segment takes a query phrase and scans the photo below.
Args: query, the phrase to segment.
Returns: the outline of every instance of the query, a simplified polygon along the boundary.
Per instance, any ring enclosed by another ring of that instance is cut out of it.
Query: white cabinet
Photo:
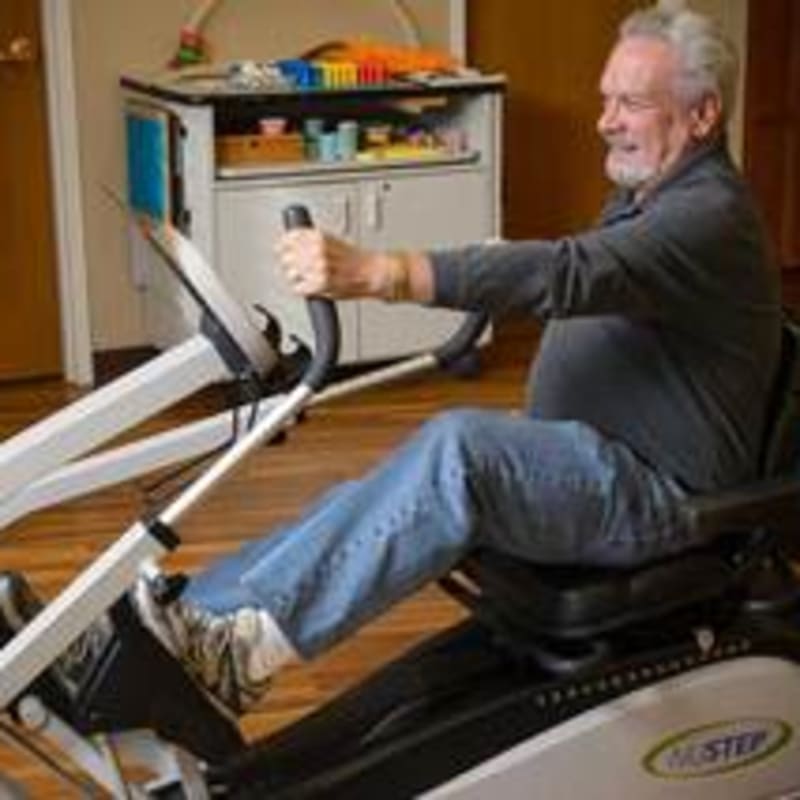
[[[281,213],[286,206],[303,202],[309,209],[316,224],[332,233],[371,248],[431,248],[446,242],[449,246],[487,238],[494,234],[484,201],[492,186],[484,171],[451,169],[433,174],[411,174],[347,180],[331,177],[327,181],[286,179],[279,185],[256,186],[246,182],[229,182],[216,191],[216,263],[225,283],[257,320],[256,302],[275,312],[285,331],[309,340],[310,330],[303,302],[290,292],[275,263],[272,245],[282,229]],[[345,301],[338,304],[342,328],[342,362],[379,360],[430,348],[444,341],[460,322],[461,313],[408,305],[390,305],[377,301]]]
[[[368,181],[361,184],[360,239],[366,247],[383,248],[401,247],[430,249],[445,245],[454,246],[487,239],[497,234],[487,199],[492,196],[492,176],[483,169],[453,170],[431,174],[411,174]],[[443,342],[458,325],[462,317],[460,313],[401,304],[389,305],[376,301],[363,301],[359,308],[361,360],[383,359],[404,351],[420,351]]]
[[[216,224],[216,264],[225,284],[256,320],[260,317],[253,304],[263,305],[277,318],[286,334],[293,334],[308,342],[312,334],[304,302],[290,291],[277,266],[273,250],[276,239],[283,229],[282,212],[289,205],[302,204],[308,207],[315,224],[337,235],[351,239],[356,239],[355,214],[357,205],[355,187],[338,181],[326,183],[311,183],[287,179],[278,185],[261,186],[239,181],[228,181],[215,192]],[[341,361],[350,362],[358,359],[358,308],[354,301],[337,302],[342,334]]]
[[[220,273],[227,287],[258,323],[264,320],[256,306],[264,307],[279,320],[284,331],[309,341],[310,329],[304,302],[289,291],[276,265],[273,246],[282,228],[282,210],[293,204],[307,205],[316,225],[367,248],[430,249],[464,244],[500,235],[500,124],[503,82],[500,78],[447,81],[435,86],[386,89],[361,97],[357,91],[276,98],[270,95],[241,97],[190,94],[126,78],[128,104],[163,110],[179,133],[171,139],[180,152],[171,156],[180,173],[175,182],[183,193],[170,204],[189,234]],[[376,118],[383,102],[394,114],[397,107],[433,107],[434,123],[458,134],[465,144],[463,152],[432,158],[321,163],[313,161],[234,167],[216,162],[214,143],[217,136],[230,134],[232,124],[281,112],[301,126],[304,117],[322,113],[329,118]],[[461,313],[410,305],[391,305],[376,301],[346,301],[338,304],[342,328],[342,363],[382,360],[426,350],[442,343],[461,321]],[[195,323],[176,287],[151,272],[146,283],[149,326],[154,344],[165,345]],[[136,274],[148,273],[146,264],[138,263]],[[140,251],[133,261],[147,261]]]

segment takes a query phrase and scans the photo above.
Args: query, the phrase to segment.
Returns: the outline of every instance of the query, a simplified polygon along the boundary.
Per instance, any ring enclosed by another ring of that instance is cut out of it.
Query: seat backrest
[[[768,477],[791,472],[793,467],[797,463],[800,452],[800,431],[798,427],[798,411],[795,393],[800,386],[800,329],[791,320],[786,320],[782,328],[781,352],[778,367],[766,410],[763,444],[759,459],[759,473],[761,477]]]

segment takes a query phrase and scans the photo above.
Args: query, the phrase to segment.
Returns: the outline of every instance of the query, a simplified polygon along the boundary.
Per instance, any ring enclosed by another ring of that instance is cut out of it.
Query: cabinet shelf
[[[248,179],[308,175],[345,174],[356,174],[401,169],[411,169],[440,168],[444,166],[473,165],[479,162],[481,153],[475,151],[459,154],[440,154],[419,158],[378,158],[366,161],[328,162],[313,161],[221,167],[216,168],[216,178],[223,180]]]
[[[505,92],[505,78],[501,75],[482,75],[475,73],[468,73],[463,76],[436,76],[420,77],[414,80],[396,80],[385,84],[328,88],[264,88],[246,89],[229,86],[223,75],[207,76],[179,76],[163,80],[141,75],[124,75],[119,82],[124,89],[164,101],[197,106],[209,105],[219,108],[250,105],[267,106],[286,101],[305,104],[328,99],[337,102],[350,99],[362,101],[371,97],[391,97],[464,94],[473,95],[477,92]]]

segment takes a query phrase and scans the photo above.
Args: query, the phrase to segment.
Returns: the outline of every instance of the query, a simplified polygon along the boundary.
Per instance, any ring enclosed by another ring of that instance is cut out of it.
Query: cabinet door
[[[308,207],[316,224],[339,236],[353,238],[357,233],[353,230],[354,188],[348,185],[299,183],[265,187],[241,182],[218,185],[216,196],[217,261],[225,283],[257,322],[264,323],[254,305],[261,304],[279,319],[285,334],[294,334],[310,344],[314,344],[305,302],[289,290],[274,254],[274,243],[283,229],[282,212],[287,206],[300,203]],[[353,361],[358,357],[356,303],[347,301],[337,303],[342,331],[341,361]]]
[[[496,235],[494,189],[490,174],[482,169],[423,175],[406,175],[365,182],[360,186],[362,240],[365,246],[379,248],[426,249],[467,244],[484,240]],[[401,354],[428,350],[445,341],[462,320],[462,313],[410,305],[390,305],[373,301],[362,301],[360,309],[360,336],[361,358],[367,360],[386,358]]]

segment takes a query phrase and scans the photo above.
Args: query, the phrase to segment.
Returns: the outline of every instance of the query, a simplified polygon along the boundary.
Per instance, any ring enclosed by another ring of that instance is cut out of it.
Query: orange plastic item
[[[348,40],[328,42],[318,46],[301,56],[306,59],[355,63],[361,67],[384,70],[391,75],[401,75],[418,72],[451,73],[459,67],[459,61],[449,54],[434,50],[360,41]]]

